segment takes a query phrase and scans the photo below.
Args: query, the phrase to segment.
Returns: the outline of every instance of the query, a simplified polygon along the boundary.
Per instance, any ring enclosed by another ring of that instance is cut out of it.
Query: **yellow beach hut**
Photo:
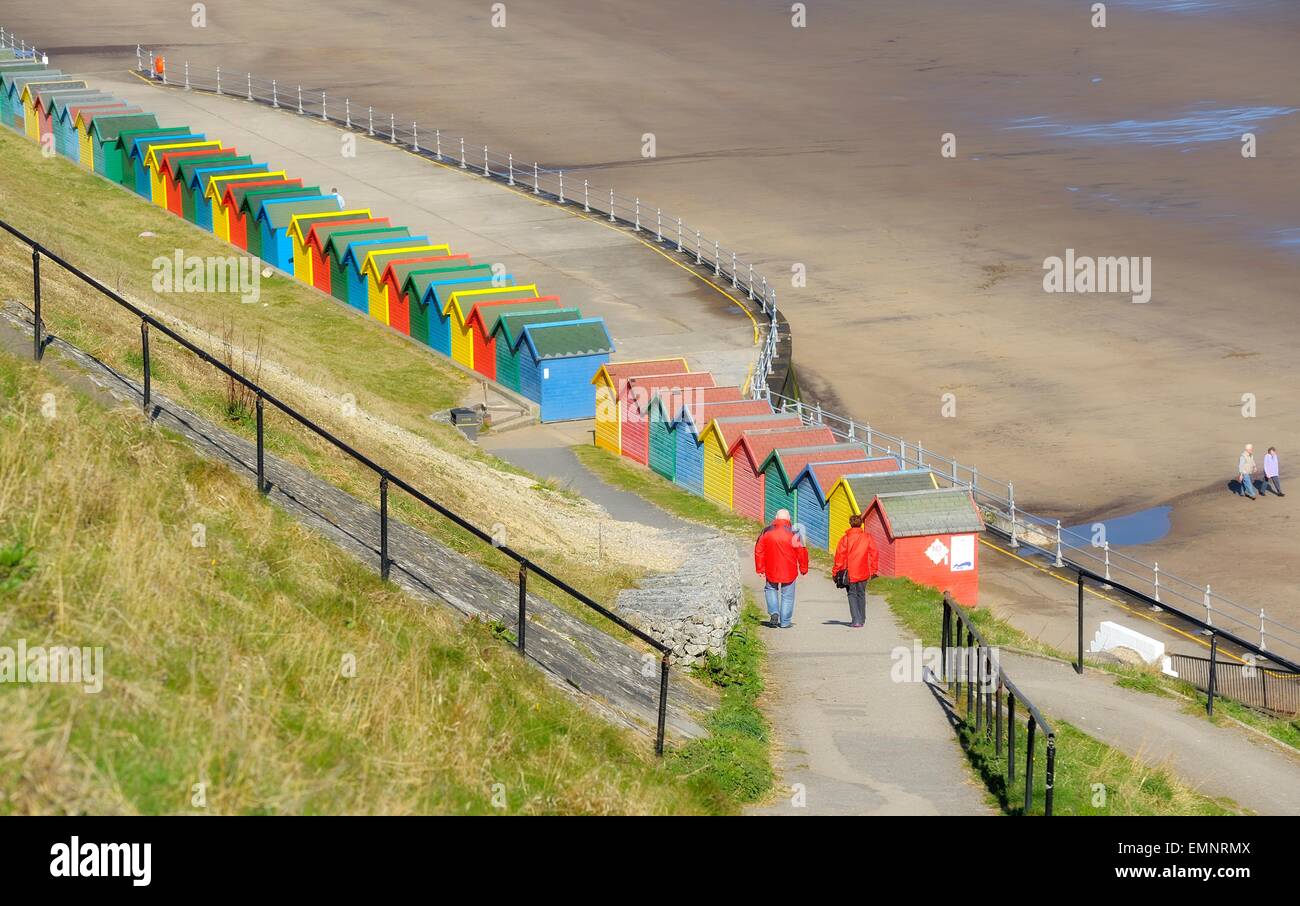
[[[468,367],[473,368],[473,331],[467,322],[469,310],[478,302],[511,299],[527,300],[539,296],[536,284],[458,291],[451,294],[442,314],[449,322],[452,359]]]

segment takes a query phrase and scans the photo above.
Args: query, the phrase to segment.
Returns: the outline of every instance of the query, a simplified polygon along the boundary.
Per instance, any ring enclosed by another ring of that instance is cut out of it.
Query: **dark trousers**
[[[1280,486],[1280,481],[1278,476],[1269,476],[1265,478],[1264,491],[1268,490],[1270,481],[1275,493],[1280,496],[1283,493]]]
[[[864,624],[866,613],[866,594],[867,580],[850,583],[847,588],[847,593],[852,624]]]

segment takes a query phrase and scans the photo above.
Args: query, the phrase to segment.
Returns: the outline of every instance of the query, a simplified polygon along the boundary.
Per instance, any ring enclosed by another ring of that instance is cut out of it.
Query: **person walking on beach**
[[[1270,483],[1276,495],[1280,497],[1285,496],[1280,486],[1280,479],[1279,460],[1275,447],[1269,447],[1264,458],[1264,475],[1265,479],[1263,487],[1265,492],[1269,489]]]
[[[773,628],[791,628],[795,602],[795,584],[798,577],[807,574],[809,567],[808,550],[801,537],[792,528],[789,510],[781,509],[776,512],[772,523],[764,529],[756,541],[754,552],[756,573],[765,577],[765,601],[769,616],[769,625]]]
[[[866,587],[868,580],[878,575],[878,553],[870,537],[863,526],[863,515],[855,514],[850,517],[850,527],[842,536],[837,546],[834,558],[833,572],[837,578],[837,584],[846,588],[852,628],[862,628],[865,623]]]
[[[337,187],[333,186],[330,189],[330,193],[336,196],[341,210],[346,208],[346,204],[343,196],[339,192]]]
[[[1253,445],[1248,443],[1240,454],[1238,468],[1238,479],[1243,494],[1252,500],[1256,500],[1256,491],[1253,480],[1253,475],[1257,468],[1253,454]]]

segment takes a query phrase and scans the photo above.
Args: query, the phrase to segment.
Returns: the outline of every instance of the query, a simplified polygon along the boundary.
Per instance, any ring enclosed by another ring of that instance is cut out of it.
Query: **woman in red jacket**
[[[850,527],[840,539],[835,553],[833,569],[834,574],[845,573],[843,580],[846,584],[852,628],[862,628],[865,623],[866,582],[878,574],[878,553],[870,537],[863,527],[863,516],[854,514],[850,519]]]
[[[791,628],[795,599],[795,583],[798,576],[807,574],[809,567],[809,557],[802,533],[802,527],[793,530],[789,511],[782,509],[776,513],[773,521],[760,535],[755,544],[754,552],[756,573],[765,577],[765,599],[772,628]]]

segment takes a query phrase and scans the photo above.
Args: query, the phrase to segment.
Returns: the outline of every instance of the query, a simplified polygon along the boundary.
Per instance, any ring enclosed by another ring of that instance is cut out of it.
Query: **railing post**
[[[701,235],[701,231],[696,229],[695,234],[696,241],[695,246],[696,250],[695,263],[698,267],[702,262]]]
[[[1055,735],[1049,732],[1046,745],[1045,801],[1045,816],[1053,816],[1053,798],[1055,767]]]
[[[515,181],[513,177],[513,155],[511,151],[508,155],[508,179],[507,184],[512,187],[515,185]]]
[[[381,579],[385,581],[389,580],[388,535],[388,493],[389,477],[386,472],[381,474],[379,487],[380,497],[380,543]]]
[[[720,256],[720,247],[719,242],[715,239],[715,278],[719,278],[721,273]]]
[[[264,453],[264,404],[263,395],[260,388],[256,395],[255,405],[256,421],[256,475],[258,492],[264,495],[268,493],[269,488],[265,480]]]
[[[1104,549],[1105,579],[1109,582],[1111,578],[1110,571],[1110,556],[1109,543],[1108,540],[1104,542]]]
[[[184,64],[184,89],[188,91],[191,89],[190,81],[189,66],[188,60],[186,60]]]
[[[1001,674],[998,674],[996,688],[994,693],[995,705],[995,757],[1000,757],[1002,753],[1003,706],[1002,701],[1003,686]]]
[[[373,120],[373,105],[368,106],[368,135],[371,136],[375,135]]]
[[[43,354],[43,326],[41,310],[40,247],[33,247],[32,255],[33,273],[33,296],[34,336],[33,357],[35,362],[41,362]]]
[[[533,194],[540,194],[539,171],[539,165],[535,160],[534,167],[534,177]]]
[[[1064,565],[1062,545],[1062,529],[1061,522],[1058,518],[1056,522],[1056,557],[1054,566],[1061,569]]]
[[[682,234],[682,220],[679,216],[677,219],[677,252],[680,253],[683,251]]]
[[[221,69],[218,65],[216,68],[216,93],[218,96],[222,95],[221,82]]]
[[[250,103],[254,99],[253,94],[251,80],[251,72],[247,72],[247,99]]]
[[[322,90],[321,95],[321,104],[322,108],[321,113],[321,117],[322,121],[328,121],[327,108],[327,95],[326,91]]]
[[[669,656],[667,652],[661,654],[660,671],[660,689],[657,731],[656,737],[655,752],[657,756],[662,756],[664,751],[664,741],[666,729],[666,718],[669,672]]]
[[[954,623],[954,630],[955,638],[951,656],[953,680],[951,686],[954,698],[954,704],[960,698],[962,693],[961,686],[965,667],[960,654],[963,644],[963,635],[964,627],[961,619],[957,618]]]
[[[277,83],[274,78],[272,81],[272,106],[277,109],[279,108]],[[252,100],[251,89],[251,73],[250,75],[250,83],[249,100]]]
[[[483,146],[484,160],[484,165],[483,174],[486,178],[491,176],[489,161],[489,155],[488,146]]]
[[[662,212],[660,208],[656,208],[656,236],[657,242],[662,243],[663,239],[662,232]]]
[[[1027,741],[1024,804],[1024,814],[1029,814],[1032,806],[1032,796],[1034,749],[1036,729],[1036,720],[1032,713],[1028,716],[1027,727]]]
[[[564,175],[563,170],[558,170],[558,203],[562,205],[566,204],[564,189]]]
[[[467,162],[466,157],[464,137],[460,137],[460,163],[459,165],[461,169],[467,169]]]
[[[1160,585],[1159,576],[1160,570],[1159,570],[1158,561],[1153,564],[1153,577],[1154,597],[1158,602],[1160,599]]]
[[[977,736],[984,727],[983,715],[984,715],[983,701],[985,674],[984,676],[985,662],[983,648],[977,644],[972,648],[972,657],[974,661],[975,673],[975,683],[971,686],[975,689],[974,704],[975,716],[974,729]],[[969,712],[967,718],[969,722]]]
[[[395,123],[395,113],[390,113],[390,143],[396,144]]]
[[[1267,650],[1267,635],[1265,625],[1266,618],[1264,608],[1261,607],[1260,612],[1260,646],[1261,650]]]
[[[441,153],[440,128],[435,130],[435,153],[436,159],[440,161],[443,159]]]
[[[610,222],[615,222],[616,219],[614,211],[615,205],[615,192],[611,187],[609,194],[609,218]]]
[[[737,253],[733,251],[732,253],[731,270],[731,284],[733,289],[738,288],[737,265]]]
[[[639,197],[635,197],[635,218],[634,227],[636,231],[640,231],[641,228],[640,223],[640,204]]]
[[[518,579],[518,614],[517,618],[516,643],[517,649],[521,655],[526,653],[526,611],[528,567],[526,560],[521,560],[519,564]]]
[[[1210,650],[1210,660],[1207,687],[1207,716],[1212,717],[1213,713],[1217,682],[1217,633],[1211,633]]]
[[[413,153],[420,154],[420,149],[418,141],[418,122],[413,121],[412,126],[412,135],[413,137],[412,146]]]
[[[1084,579],[1083,574],[1080,570],[1077,574],[1077,661],[1075,665],[1075,673],[1082,675],[1083,671],[1083,646],[1084,632],[1083,628],[1084,618]]]
[[[1213,611],[1211,595],[1211,586],[1207,583],[1204,596],[1204,604],[1206,612],[1206,624],[1213,627]]]
[[[589,195],[589,189],[588,180],[584,179],[583,186],[583,208],[584,212],[590,212]]]
[[[943,622],[941,630],[941,662],[940,667],[943,672],[942,679],[950,685],[951,675],[948,660],[948,655],[951,638],[951,605],[950,596],[946,594],[943,597]]]
[[[1016,751],[1015,738],[1016,732],[1015,699],[1014,693],[1007,691],[1007,707],[1008,713],[1007,724],[1008,730],[1007,755],[1008,785],[1015,782]]]
[[[143,376],[142,386],[143,390],[142,397],[143,411],[148,418],[151,397],[150,362],[150,354],[148,322],[142,319],[141,326]]]
[[[1014,549],[1020,546],[1017,536],[1017,528],[1016,507],[1014,495],[1014,488],[1012,483],[1008,483],[1008,492],[1009,506],[1011,521],[1010,547]]]
[[[350,116],[350,98],[345,98],[345,125],[348,130],[352,130],[352,124]]]
[[[975,684],[972,680],[976,675],[978,671],[975,659],[975,654],[978,648],[974,633],[970,632],[967,639],[967,645],[966,688],[967,692],[966,703],[966,721],[969,722],[971,712],[975,706]]]

